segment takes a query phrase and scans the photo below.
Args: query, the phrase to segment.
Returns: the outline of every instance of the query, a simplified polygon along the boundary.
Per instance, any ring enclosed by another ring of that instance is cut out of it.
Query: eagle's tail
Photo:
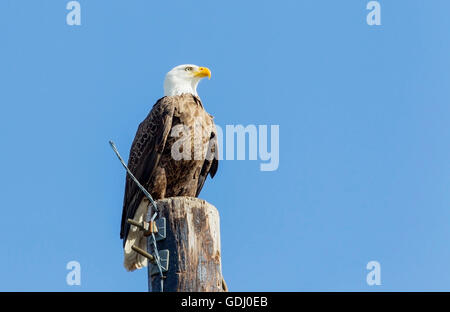
[[[124,248],[124,266],[127,271],[133,271],[147,266],[148,262],[147,258],[146,258],[132,250],[133,245],[143,250],[147,250],[147,240],[143,233],[136,226],[130,225],[130,228],[126,240]],[[147,198],[143,198],[137,210],[133,219],[141,224],[145,219],[149,203]]]

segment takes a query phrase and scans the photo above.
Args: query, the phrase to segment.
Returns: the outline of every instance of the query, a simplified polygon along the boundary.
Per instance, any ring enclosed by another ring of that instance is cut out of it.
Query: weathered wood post
[[[164,292],[217,292],[226,291],[226,285],[222,277],[221,262],[220,231],[219,214],[217,209],[212,205],[201,199],[190,197],[172,197],[156,201],[159,212],[157,216],[166,218],[166,238],[157,242],[158,250],[169,250],[169,262],[168,271],[164,273]],[[161,291],[161,280],[159,274],[151,274],[154,264],[149,264],[148,272],[149,276],[149,290],[156,292]],[[153,250],[149,238],[148,243],[148,251]]]

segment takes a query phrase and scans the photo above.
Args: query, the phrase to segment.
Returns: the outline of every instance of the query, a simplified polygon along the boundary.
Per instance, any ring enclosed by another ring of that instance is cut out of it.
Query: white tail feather
[[[147,266],[148,262],[147,258],[144,257],[132,250],[132,246],[134,245],[144,250],[147,250],[147,238],[144,236],[142,231],[135,226],[131,225],[126,241],[124,249],[124,266],[127,271],[133,271]],[[147,198],[144,198],[141,202],[137,210],[133,219],[138,222],[143,222],[147,213],[147,210],[149,202]]]

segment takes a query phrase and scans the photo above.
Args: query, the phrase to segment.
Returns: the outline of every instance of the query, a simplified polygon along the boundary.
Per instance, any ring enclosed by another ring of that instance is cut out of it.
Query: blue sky
[[[381,1],[382,26],[367,26],[366,0],[243,1],[131,1],[81,0],[82,26],[66,25],[66,0],[4,0],[0,2],[0,161],[2,169],[0,184],[2,250],[0,260],[0,291],[147,291],[146,271],[127,273],[122,266],[122,246],[119,235],[125,173],[109,147],[108,140],[112,139],[126,157],[138,124],[163,94],[162,83],[165,73],[178,64],[191,63],[210,67],[213,79],[201,82],[198,90],[206,108],[218,125],[280,125],[280,163],[277,171],[260,172],[260,161],[221,161],[216,179],[207,181],[200,197],[214,204],[220,210],[223,272],[231,291],[385,291],[450,290],[450,191],[450,40],[450,1]],[[366,264],[373,259],[381,263],[381,286],[366,285]],[[73,259],[81,263],[81,286],[66,285],[67,263]]]

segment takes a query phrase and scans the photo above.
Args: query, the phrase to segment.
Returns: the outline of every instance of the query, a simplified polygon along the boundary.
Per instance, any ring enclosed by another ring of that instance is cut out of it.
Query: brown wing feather
[[[196,195],[198,197],[202,189],[208,174],[212,177],[213,179],[218,169],[218,150],[217,135],[215,126],[213,124],[213,129],[210,137],[209,144],[205,161],[202,167],[198,180]]]
[[[142,185],[146,186],[149,181],[153,176],[163,150],[172,125],[172,119],[174,108],[173,97],[164,97],[157,101],[144,121],[140,123],[130,150],[128,165],[129,169]],[[128,234],[129,226],[126,220],[133,217],[144,195],[144,194],[127,174],[126,180],[120,236],[122,238],[126,238]]]

